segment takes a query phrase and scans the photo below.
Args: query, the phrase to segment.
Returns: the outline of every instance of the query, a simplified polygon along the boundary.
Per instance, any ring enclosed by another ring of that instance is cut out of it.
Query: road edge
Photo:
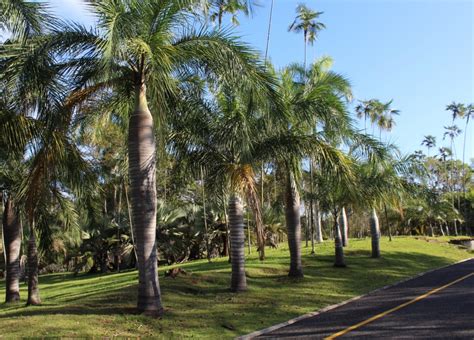
[[[284,327],[305,319],[318,315],[342,306],[362,298],[378,292],[401,284],[438,270],[442,269],[465,262],[469,261],[474,259],[474,257],[470,257],[451,264],[429,270],[415,275],[406,279],[401,280],[389,285],[384,286],[371,291],[365,294],[357,296],[339,303],[328,306],[316,311],[308,313],[278,324],[244,335],[234,338],[237,340],[249,340],[261,335],[265,334]]]

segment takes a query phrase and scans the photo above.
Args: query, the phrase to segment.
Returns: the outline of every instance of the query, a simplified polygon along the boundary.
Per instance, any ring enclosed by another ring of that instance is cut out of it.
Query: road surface
[[[474,259],[443,268],[369,295],[329,311],[296,322],[268,333],[262,334],[258,338],[270,339],[275,338],[320,339],[352,338],[368,339],[474,339]]]

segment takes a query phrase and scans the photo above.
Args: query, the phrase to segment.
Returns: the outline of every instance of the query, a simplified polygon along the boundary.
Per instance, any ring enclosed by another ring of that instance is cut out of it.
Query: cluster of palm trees
[[[349,81],[332,70],[329,56],[307,64],[306,49],[326,26],[317,21],[321,14],[301,5],[289,30],[303,33],[305,48],[303,65],[294,64],[276,72],[267,59],[273,7],[271,3],[265,56],[262,60],[256,52],[221,28],[228,15],[236,25],[238,13],[251,14],[254,2],[233,0],[104,0],[87,3],[98,22],[92,29],[51,16],[43,3],[18,0],[6,0],[0,6],[0,26],[10,34],[0,47],[0,75],[0,190],[4,204],[3,235],[6,255],[7,301],[19,301],[20,252],[23,224],[28,231],[28,304],[40,304],[38,239],[42,256],[59,247],[75,253],[75,259],[93,252],[93,268],[107,271],[109,254],[114,254],[114,268],[120,271],[122,254],[127,251],[139,270],[137,310],[150,316],[163,314],[157,268],[159,261],[177,262],[195,258],[228,255],[231,263],[230,289],[237,292],[246,290],[245,245],[255,240],[260,260],[265,261],[265,248],[287,238],[290,251],[290,277],[302,277],[301,249],[302,230],[313,246],[330,235],[335,240],[335,266],[345,266],[344,251],[351,233],[347,219],[360,215],[370,227],[373,257],[379,257],[381,228],[377,212],[384,211],[389,236],[396,225],[387,217],[402,210],[427,187],[424,162],[414,155],[402,157],[396,148],[357,128],[350,112],[351,88]],[[385,130],[391,130],[398,111],[374,98],[356,106],[356,114]]]
[[[427,151],[426,155],[421,151],[414,152],[428,170],[424,177],[418,179],[426,186],[430,194],[428,199],[424,200],[422,212],[418,217],[425,220],[424,223],[430,227],[431,234],[435,233],[435,225],[442,235],[459,234],[458,226],[468,226],[472,224],[472,167],[464,163],[466,146],[466,139],[470,118],[474,113],[474,106],[454,102],[446,106],[447,111],[451,113],[453,125],[445,126],[444,139],[448,139],[449,146],[440,147],[437,154],[431,156],[431,150],[437,146],[436,136],[426,135],[421,144],[426,147]],[[455,140],[463,131],[454,124],[455,119],[466,119],[463,143],[462,161],[456,160]]]

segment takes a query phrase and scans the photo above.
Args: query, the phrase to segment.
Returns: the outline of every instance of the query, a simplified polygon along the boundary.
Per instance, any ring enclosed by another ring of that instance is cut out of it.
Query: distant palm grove
[[[474,189],[472,160],[466,159],[466,138],[474,108],[470,103],[446,103],[446,132],[443,141],[431,136],[412,142],[420,151],[404,155],[385,136],[395,127],[397,115],[396,100],[387,102],[372,98],[353,98],[349,79],[331,70],[331,57],[308,61],[307,52],[325,31],[324,14],[299,4],[294,17],[288,17],[288,28],[304,46],[304,55],[294,55],[295,63],[275,70],[268,57],[271,39],[273,0],[264,3],[268,29],[266,48],[261,55],[234,35],[228,22],[237,25],[239,15],[251,15],[257,3],[243,0],[102,0],[86,2],[96,21],[92,29],[54,16],[45,3],[19,0],[2,0],[0,7],[0,27],[5,37],[0,49],[0,189],[4,261],[0,260],[0,272],[6,281],[6,302],[20,301],[19,281],[28,281],[27,305],[40,304],[41,273],[69,271],[90,273],[138,269],[137,311],[155,317],[163,314],[157,266],[205,258],[228,257],[231,270],[228,288],[235,292],[246,291],[245,253],[257,252],[261,261],[266,261],[265,249],[289,242],[289,277],[304,278],[300,249],[324,242],[334,242],[334,267],[346,267],[344,249],[352,238],[371,238],[372,258],[383,256],[379,238],[401,235],[474,235]],[[463,150],[454,150],[456,139],[463,140]]]

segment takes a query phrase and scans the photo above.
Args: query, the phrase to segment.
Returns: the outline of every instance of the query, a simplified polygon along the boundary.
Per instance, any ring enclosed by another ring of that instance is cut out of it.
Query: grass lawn
[[[92,275],[51,274],[40,277],[40,290],[43,306],[24,307],[27,293],[25,284],[21,286],[22,303],[17,305],[0,304],[0,337],[89,336],[150,336],[168,338],[180,338],[187,337],[230,338],[247,333],[350,298],[430,269],[443,266],[474,255],[446,243],[447,238],[441,238],[431,242],[421,239],[398,237],[391,242],[384,237],[381,241],[382,259],[370,259],[370,239],[360,240],[350,240],[350,245],[345,249],[347,268],[333,268],[333,243],[328,241],[321,245],[317,245],[317,256],[310,255],[310,248],[303,247],[303,259],[305,278],[296,282],[286,276],[289,264],[288,246],[282,245],[279,249],[267,251],[267,260],[261,264],[255,253],[247,259],[248,291],[240,294],[233,294],[228,291],[230,276],[230,266],[225,259],[218,259],[209,264],[204,260],[181,265],[189,274],[174,279],[162,277],[167,267],[160,268],[160,278],[166,315],[160,320],[133,314],[136,300],[137,271],[130,271],[116,274]],[[0,282],[0,299],[4,299],[4,282]]]

